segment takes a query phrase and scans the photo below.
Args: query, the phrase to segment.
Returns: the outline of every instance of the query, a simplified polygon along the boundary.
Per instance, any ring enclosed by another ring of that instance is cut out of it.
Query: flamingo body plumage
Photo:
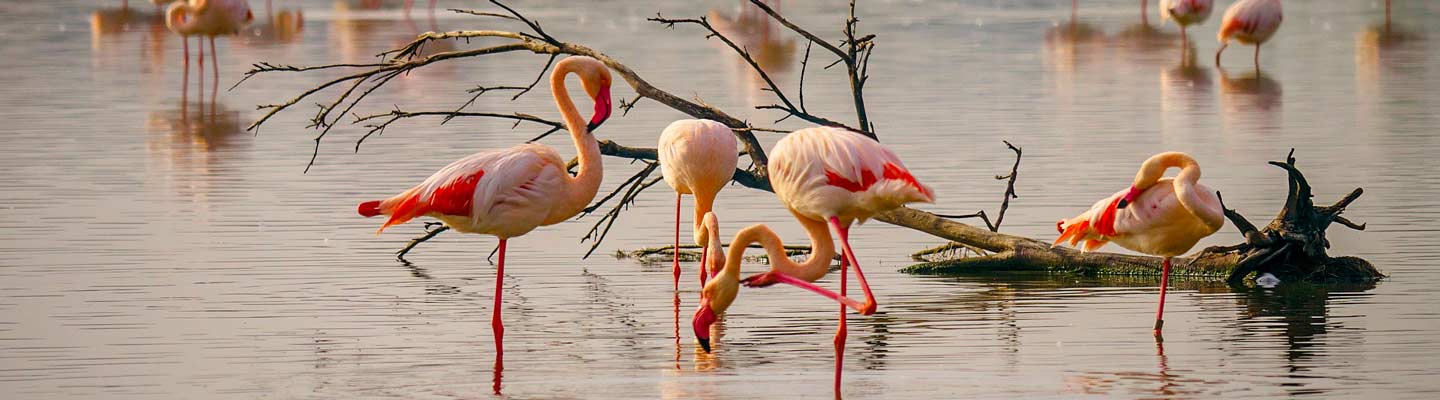
[[[1199,25],[1209,18],[1213,10],[1213,0],[1161,0],[1159,10],[1162,21],[1167,20],[1173,20],[1180,27],[1182,43],[1187,41],[1186,29],[1191,25]]]
[[[730,128],[716,121],[701,119],[687,119],[673,122],[663,131],[659,139],[657,149],[663,180],[676,191],[676,237],[673,275],[676,289],[680,274],[678,252],[680,201],[682,195],[691,194],[696,200],[694,225],[692,231],[695,244],[702,247],[700,281],[703,286],[706,279],[706,259],[710,253],[706,241],[709,237],[703,225],[705,215],[713,210],[714,201],[719,192],[730,182],[738,165],[738,147],[736,138]]]
[[[895,154],[869,137],[843,129],[827,127],[817,127],[798,130],[781,139],[772,150],[770,162],[770,180],[777,195],[786,206],[803,217],[821,221],[836,217],[847,226],[854,221],[863,222],[875,214],[889,210],[911,202],[934,202],[931,189],[915,180]]]
[[[1231,40],[1255,46],[1255,64],[1258,68],[1258,59],[1261,45],[1270,39],[1279,28],[1283,19],[1281,0],[1240,0],[1229,7],[1224,16],[1219,30],[1217,34],[1217,39],[1221,44],[1216,54],[1216,65],[1220,64],[1221,55]]]
[[[1056,227],[1060,234],[1053,245],[1067,243],[1079,246],[1082,251],[1093,251],[1112,241],[1129,250],[1163,257],[1161,292],[1154,333],[1158,336],[1163,325],[1163,307],[1172,257],[1186,254],[1197,242],[1223,228],[1225,219],[1219,196],[1214,190],[1198,182],[1201,175],[1199,164],[1188,154],[1177,152],[1164,152],[1151,157],[1143,163],[1130,188],[1098,201],[1087,211],[1077,216],[1057,222]],[[1162,178],[1168,168],[1180,168],[1181,172],[1174,178]]]

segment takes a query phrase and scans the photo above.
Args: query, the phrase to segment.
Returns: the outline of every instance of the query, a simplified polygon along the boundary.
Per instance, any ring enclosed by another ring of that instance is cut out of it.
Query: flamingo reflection
[[[706,17],[716,30],[732,40],[737,46],[748,51],[757,64],[774,79],[785,74],[793,68],[797,46],[794,39],[784,38],[778,24],[767,14],[757,6],[747,1],[741,0],[736,13],[733,17],[723,14],[717,9],[710,11]],[[760,76],[740,57],[727,46],[718,46],[730,61],[728,65],[732,75],[739,81],[743,81],[743,89],[746,97],[752,105],[766,104],[770,101],[764,91],[768,87]],[[780,0],[768,0],[766,4],[779,12]]]

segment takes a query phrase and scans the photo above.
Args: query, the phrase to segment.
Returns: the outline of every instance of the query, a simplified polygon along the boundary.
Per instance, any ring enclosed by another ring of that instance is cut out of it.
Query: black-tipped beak
[[[697,338],[697,340],[701,346],[703,350],[707,353],[711,353],[710,338]]]
[[[1118,203],[1116,206],[1117,209],[1122,209],[1126,208],[1129,204],[1128,200],[1122,198]]]
[[[587,124],[587,132],[593,134],[593,132],[603,123],[603,119],[602,121],[592,121]]]

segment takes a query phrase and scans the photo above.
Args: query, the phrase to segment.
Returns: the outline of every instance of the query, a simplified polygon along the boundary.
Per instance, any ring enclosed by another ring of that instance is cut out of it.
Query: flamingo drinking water
[[[503,325],[501,321],[501,300],[507,240],[527,233],[536,227],[556,224],[576,215],[593,199],[602,180],[602,164],[598,143],[590,133],[611,115],[610,75],[604,64],[592,58],[575,55],[557,64],[551,78],[552,93],[578,153],[579,171],[573,178],[567,173],[566,162],[554,149],[540,144],[523,144],[506,149],[478,153],[451,163],[418,185],[390,199],[360,203],[358,211],[363,216],[389,215],[380,230],[422,216],[435,217],[456,231],[492,235],[499,238],[494,306],[492,316],[498,367],[503,359]],[[595,113],[587,125],[566,91],[565,77],[571,73],[579,75],[584,90],[595,102]]]
[[[1270,38],[1278,29],[1283,19],[1281,0],[1240,0],[1228,8],[1217,36],[1221,44],[1216,54],[1216,64],[1220,65],[1221,55],[1231,39],[1255,46],[1254,61],[1257,70],[1259,66],[1260,46]]]
[[[1160,13],[1162,20],[1174,20],[1180,28],[1182,46],[1188,41],[1186,29],[1189,25],[1200,24],[1207,20],[1213,10],[1213,0],[1160,0]]]
[[[738,164],[738,152],[736,139],[730,128],[716,121],[700,119],[688,119],[673,122],[662,132],[657,149],[663,178],[676,192],[676,208],[674,262],[673,268],[674,284],[677,291],[680,273],[679,260],[679,237],[681,197],[685,194],[692,194],[696,200],[693,233],[695,243],[702,247],[700,274],[701,286],[706,282],[706,259],[710,252],[704,239],[715,240],[720,239],[705,235],[704,216],[712,211],[715,198],[720,190],[731,180]],[[711,275],[719,272],[710,270]]]
[[[835,386],[839,389],[846,333],[845,307],[850,307],[865,315],[873,314],[877,305],[848,240],[849,227],[855,222],[862,222],[876,214],[897,208],[912,202],[934,202],[933,191],[915,179],[896,155],[873,139],[851,131],[828,127],[818,127],[795,131],[780,140],[772,150],[769,164],[770,182],[777,195],[807,232],[811,239],[812,253],[805,262],[797,264],[786,257],[780,237],[764,225],[753,225],[738,232],[732,242],[721,274],[707,283],[693,321],[696,338],[707,352],[710,348],[710,327],[734,300],[739,285],[739,267],[746,246],[758,242],[765,248],[773,270],[743,279],[748,286],[760,287],[783,283],[799,286],[841,302],[839,325],[834,341],[836,355]],[[839,235],[843,251],[839,294],[810,283],[826,275],[835,251],[827,224]],[[855,266],[857,279],[865,296],[864,304],[846,297],[848,266]]]
[[[1201,172],[1199,165],[1190,155],[1179,152],[1164,152],[1151,157],[1143,163],[1133,182],[1132,186],[1094,204],[1091,209],[1073,218],[1062,220],[1057,223],[1057,229],[1061,234],[1053,244],[1058,245],[1066,241],[1075,246],[1083,240],[1082,251],[1094,250],[1112,241],[1127,249],[1139,252],[1163,257],[1160,297],[1154,331],[1158,338],[1163,326],[1163,313],[1172,257],[1187,253],[1199,240],[1216,232],[1223,226],[1225,218],[1217,193],[1212,189],[1198,182]],[[1182,169],[1175,178],[1162,178],[1165,171],[1172,167]]]

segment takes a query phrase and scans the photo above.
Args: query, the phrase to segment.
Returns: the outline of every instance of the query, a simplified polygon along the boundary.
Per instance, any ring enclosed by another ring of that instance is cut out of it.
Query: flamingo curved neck
[[[704,221],[713,209],[714,200],[716,195],[715,193],[702,193],[698,191],[694,194],[696,201],[694,209],[694,223],[692,229],[696,245],[707,246],[707,243],[705,235],[707,228]],[[711,233],[710,238],[718,237]]]
[[[1201,169],[1197,161],[1187,154],[1178,152],[1165,152],[1152,157],[1145,162],[1137,175],[1134,186],[1143,191],[1155,185],[1169,168],[1181,168],[1180,173],[1171,181],[1178,201],[1186,210],[1200,219],[1207,225],[1214,229],[1218,229],[1223,223],[1223,212],[1205,204],[1197,187],[1201,174]]]
[[[760,243],[766,252],[773,270],[804,281],[812,282],[826,275],[835,253],[834,244],[827,225],[822,222],[797,216],[797,219],[807,232],[811,242],[812,250],[808,258],[802,263],[797,263],[791,260],[786,253],[781,239],[769,228],[762,224],[753,225],[740,231],[732,242],[728,251],[727,263],[721,273],[739,278],[740,263],[747,247],[753,243]]]
[[[569,218],[582,209],[593,199],[601,183],[601,157],[598,145],[593,136],[589,134],[586,122],[576,107],[567,90],[565,79],[571,73],[576,73],[584,80],[590,77],[577,69],[585,67],[569,58],[559,63],[552,74],[551,87],[553,96],[567,130],[571,133],[577,151],[578,163],[578,173],[573,177],[568,177],[568,188],[571,192],[565,198],[565,207],[552,214],[549,223],[556,223]]]

